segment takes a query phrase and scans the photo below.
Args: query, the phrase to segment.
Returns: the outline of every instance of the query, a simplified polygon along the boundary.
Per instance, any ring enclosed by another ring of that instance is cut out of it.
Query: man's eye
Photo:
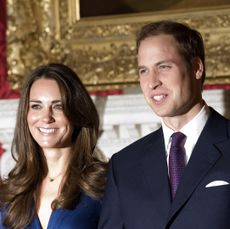
[[[142,68],[138,70],[138,72],[139,76],[144,75],[146,75],[148,71],[146,70],[148,69]]]

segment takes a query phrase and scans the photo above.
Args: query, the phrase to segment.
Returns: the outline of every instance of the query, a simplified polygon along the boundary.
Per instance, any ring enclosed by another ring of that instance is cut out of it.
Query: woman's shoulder
[[[87,195],[83,193],[80,196],[79,202],[77,203],[76,207],[91,207],[100,209],[101,207],[101,199],[97,198],[94,198]]]
[[[78,201],[73,209],[56,209],[52,215],[51,220],[52,228],[69,229],[77,228],[82,229],[96,229],[98,224],[99,217],[101,208],[101,201],[84,194],[81,194],[79,201]]]
[[[79,201],[76,204],[74,208],[75,209],[70,210],[69,214],[73,214],[74,218],[80,216],[86,219],[87,218],[89,219],[90,217],[96,219],[99,217],[101,210],[101,200],[93,198],[85,194],[81,194]],[[66,213],[68,214],[67,211]],[[70,213],[71,212],[73,213]]]

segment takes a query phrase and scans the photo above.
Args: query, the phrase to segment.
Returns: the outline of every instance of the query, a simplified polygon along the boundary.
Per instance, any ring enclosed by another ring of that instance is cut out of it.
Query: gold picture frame
[[[80,18],[79,4],[78,0],[70,0],[66,1],[56,0],[43,0],[39,1],[35,0],[7,0],[8,27],[7,36],[7,50],[8,78],[11,84],[14,89],[20,89],[24,78],[34,67],[51,62],[59,62],[64,63],[73,68],[78,74],[89,90],[95,90],[120,89],[138,84],[138,77],[136,71],[135,36],[137,31],[140,27],[148,22],[165,19],[174,20],[186,23],[199,30],[202,34],[205,41],[206,51],[207,77],[205,83],[206,85],[220,85],[230,84],[230,5],[218,7],[197,8],[186,10],[174,10],[145,13],[104,16],[102,17]]]

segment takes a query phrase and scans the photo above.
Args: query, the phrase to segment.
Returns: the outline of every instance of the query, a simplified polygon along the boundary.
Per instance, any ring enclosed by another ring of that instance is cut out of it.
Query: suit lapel
[[[198,185],[212,167],[214,165],[221,155],[220,154],[214,147],[209,144],[202,144],[198,143],[197,147],[194,150],[192,155],[183,175],[183,176],[174,200],[172,204],[172,208],[171,208],[169,216],[169,221],[173,216],[183,205],[189,198],[192,194]]]
[[[221,153],[214,144],[221,141],[226,141],[226,137],[227,135],[226,130],[227,124],[226,119],[222,118],[219,114],[212,110],[212,113],[207,123],[202,132],[200,137],[197,142],[190,159],[188,165],[187,165],[180,184],[169,214],[168,221],[172,220],[173,216],[182,208],[185,203],[190,197],[196,188],[209,171],[211,169],[221,156]]]
[[[141,162],[142,169],[144,174],[144,180],[145,178],[150,189],[152,194],[153,204],[153,212],[155,208],[155,210],[159,216],[159,222],[162,222],[162,219],[166,219],[164,221],[165,223],[171,206],[171,199],[169,183],[165,149],[164,145],[162,128],[153,134],[152,140],[147,146],[143,148],[144,152],[143,159]]]

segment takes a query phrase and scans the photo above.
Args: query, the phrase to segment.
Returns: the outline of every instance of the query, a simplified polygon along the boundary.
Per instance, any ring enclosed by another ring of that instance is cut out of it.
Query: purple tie
[[[183,140],[186,136],[182,133],[180,132],[176,132],[172,134],[172,141],[170,150],[169,155],[169,175],[170,179],[171,187],[172,198],[174,198],[176,193],[177,188],[179,184],[183,171],[185,167],[185,154],[183,146],[181,145]]]

